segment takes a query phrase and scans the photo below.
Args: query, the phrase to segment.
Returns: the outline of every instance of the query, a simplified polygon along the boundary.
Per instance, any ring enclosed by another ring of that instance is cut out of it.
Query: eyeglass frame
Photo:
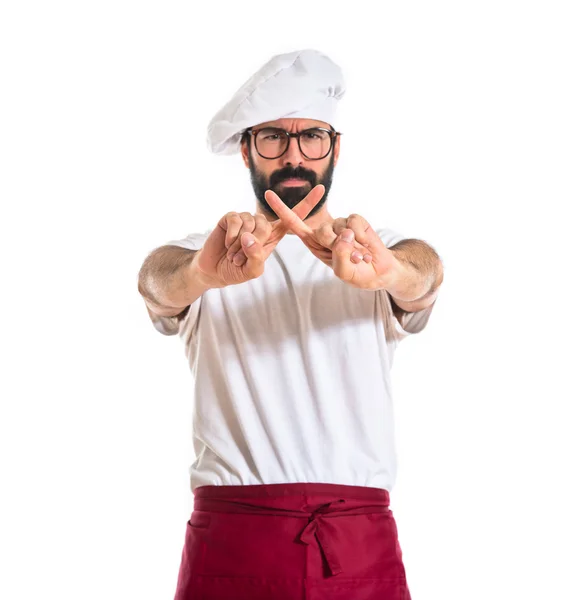
[[[343,134],[339,132],[320,127],[311,127],[296,133],[291,133],[280,127],[268,126],[267,127],[257,128],[249,128],[244,131],[254,137],[254,145],[257,153],[263,158],[267,160],[276,160],[285,154],[288,150],[291,138],[297,138],[297,142],[301,153],[307,160],[321,160],[327,157],[334,147],[336,138]],[[267,129],[272,129],[286,133],[287,141],[285,149],[281,154],[275,157],[265,157],[258,151],[257,144],[257,133]],[[319,130],[327,132],[331,138],[331,143],[328,152],[323,156],[319,158],[309,158],[303,151],[300,142],[300,136],[304,133],[313,130]]]

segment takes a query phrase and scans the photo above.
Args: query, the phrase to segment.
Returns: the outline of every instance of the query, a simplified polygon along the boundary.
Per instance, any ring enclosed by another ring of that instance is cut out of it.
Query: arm
[[[189,306],[211,287],[205,277],[199,271],[195,258],[197,251],[174,246],[161,246],[149,254],[145,260],[139,272],[138,283],[138,290],[144,299],[149,312],[157,315],[170,317],[185,314]]]
[[[433,304],[437,296],[440,286],[443,281],[443,263],[433,248],[423,241],[414,239],[404,239],[388,249],[395,255],[401,271],[396,285],[388,290],[392,299],[392,304],[395,308],[394,313],[399,319],[402,312],[418,312]]]

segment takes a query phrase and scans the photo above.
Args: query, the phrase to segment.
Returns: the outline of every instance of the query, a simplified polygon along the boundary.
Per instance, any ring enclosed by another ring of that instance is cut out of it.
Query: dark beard
[[[265,200],[265,192],[270,189],[278,195],[286,206],[292,209],[318,184],[323,184],[325,188],[324,195],[307,217],[313,216],[319,212],[325,203],[331,187],[334,169],[333,152],[330,159],[329,165],[319,180],[314,172],[307,170],[300,166],[295,169],[289,166],[272,173],[269,179],[257,170],[250,151],[249,158],[251,180],[254,192],[263,210],[275,219],[279,218]],[[303,179],[309,182],[302,186],[292,187],[277,186],[280,182],[293,178]]]

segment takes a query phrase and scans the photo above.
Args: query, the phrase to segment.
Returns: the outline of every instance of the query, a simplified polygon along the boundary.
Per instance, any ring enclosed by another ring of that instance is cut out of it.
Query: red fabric
[[[385,489],[318,483],[293,483],[243,486],[200,486],[194,492],[194,509],[186,526],[186,534],[174,600],[411,600],[407,584],[395,520],[389,506],[389,493]]]

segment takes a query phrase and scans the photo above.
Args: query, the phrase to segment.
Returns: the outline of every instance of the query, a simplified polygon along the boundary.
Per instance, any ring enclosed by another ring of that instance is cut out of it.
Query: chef
[[[248,171],[257,206],[251,212],[227,212],[210,232],[196,231],[158,247],[145,259],[139,274],[139,288],[154,326],[163,334],[181,336],[194,380],[193,441],[196,459],[189,469],[194,508],[187,523],[175,599],[346,600],[401,600],[410,598],[395,519],[389,505],[397,469],[390,371],[397,346],[407,335],[419,333],[428,323],[443,277],[443,264],[431,245],[366,220],[354,198],[352,215],[332,217],[329,195],[344,133],[338,122],[338,105],[346,90],[340,66],[319,51],[308,49],[274,56],[245,82],[208,124],[208,148],[216,154],[239,154]],[[372,115],[361,114],[361,126],[377,121]],[[197,200],[212,203],[211,195]]]

